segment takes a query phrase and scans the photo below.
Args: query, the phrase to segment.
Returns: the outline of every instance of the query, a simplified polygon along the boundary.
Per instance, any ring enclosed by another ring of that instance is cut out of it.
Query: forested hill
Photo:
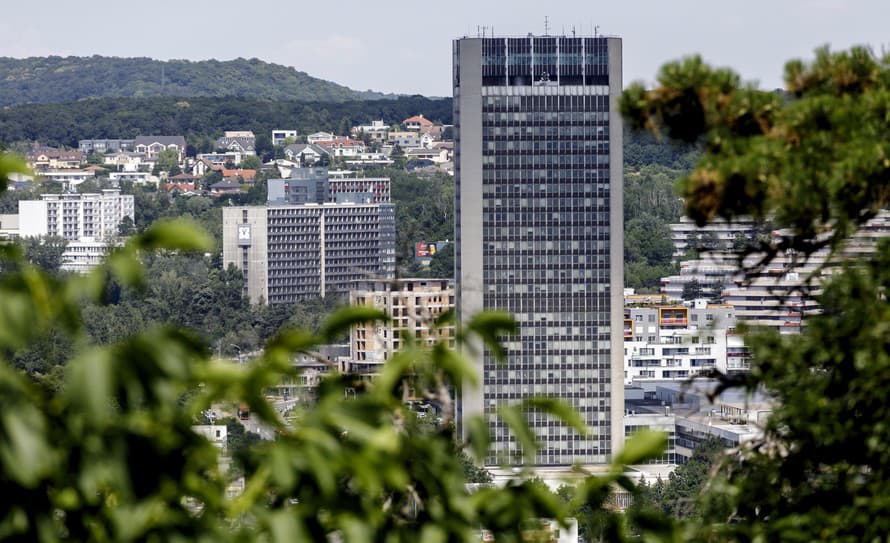
[[[315,78],[293,68],[252,59],[190,61],[184,60],[161,61],[148,58],[88,57],[67,57],[51,56],[17,59],[0,56],[0,107],[28,103],[52,103],[71,102],[87,98],[176,96],[183,97],[205,96],[220,97],[226,96],[247,97],[275,100],[292,100],[333,102],[387,98],[381,93],[355,91],[341,85]]]
[[[130,138],[142,134],[182,134],[192,144],[198,145],[201,139],[220,136],[226,130],[250,130],[259,135],[268,135],[272,129],[297,129],[302,135],[325,129],[340,134],[347,133],[351,126],[381,119],[388,123],[398,123],[409,117],[420,113],[434,122],[451,123],[452,99],[430,99],[414,96],[386,100],[331,102],[276,101],[242,98],[127,98],[86,100],[64,104],[36,104],[16,106],[0,110],[0,142],[39,141],[46,144],[76,147],[79,139],[102,138]]]

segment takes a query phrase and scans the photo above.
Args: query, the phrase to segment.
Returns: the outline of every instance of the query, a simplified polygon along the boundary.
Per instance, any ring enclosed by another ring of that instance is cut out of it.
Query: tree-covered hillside
[[[678,180],[689,173],[700,155],[695,147],[657,140],[648,133],[627,131],[625,135],[624,212],[625,286],[650,291],[657,291],[661,278],[676,272],[669,225],[678,221],[683,211],[683,202],[676,194],[675,186]]]
[[[272,129],[283,128],[297,129],[302,135],[320,130],[339,132],[341,125],[351,126],[377,119],[390,123],[398,123],[408,117],[421,113],[432,121],[450,124],[452,115],[451,99],[430,99],[418,96],[387,100],[332,102],[275,101],[240,97],[216,98],[112,98],[89,100],[63,104],[37,104],[17,106],[0,111],[0,142],[39,141],[46,144],[76,147],[79,139],[100,138],[127,138],[142,134],[182,134],[192,144],[198,144],[201,137],[220,136],[224,130],[252,130],[258,135],[268,135]]]
[[[202,61],[175,60],[163,61],[148,58],[88,57],[67,57],[51,56],[20,59],[0,57],[0,107],[28,103],[51,103],[70,102],[88,98],[123,97],[183,97],[206,96],[215,97],[230,96],[280,100],[325,101],[343,101],[382,98],[386,95],[369,91],[359,92],[337,84],[312,77],[291,67],[268,63],[257,59],[238,59],[227,61],[208,60]]]

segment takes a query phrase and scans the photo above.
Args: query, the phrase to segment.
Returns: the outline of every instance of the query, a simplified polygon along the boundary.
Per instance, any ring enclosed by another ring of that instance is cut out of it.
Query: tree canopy
[[[205,96],[220,97],[243,96],[268,100],[313,100],[334,102],[353,100],[371,100],[385,98],[383,93],[355,91],[341,85],[312,77],[291,67],[264,62],[258,59],[211,60],[199,61],[177,60],[162,61],[146,58],[94,57],[33,57],[21,59],[6,57],[0,58],[0,79],[5,82],[0,91],[0,107],[29,103],[73,102],[89,98],[122,97],[190,97]]]
[[[321,130],[336,132],[343,116],[363,123],[379,118],[391,124],[419,113],[436,122],[450,123],[452,116],[451,99],[430,99],[418,96],[409,96],[388,100],[334,102],[330,101],[262,100],[248,94],[244,97],[130,98],[107,98],[83,100],[71,103],[18,105],[0,109],[0,141],[9,143],[35,141],[51,145],[63,145],[76,148],[80,139],[107,138],[132,138],[138,135],[159,134],[183,135],[196,152],[210,152],[214,150],[214,139],[234,127],[255,132],[258,138],[284,126],[298,130],[301,135]]]
[[[890,57],[879,58],[864,47],[835,52],[820,48],[813,62],[791,61],[785,66],[787,92],[764,92],[743,83],[732,70],[710,68],[697,57],[663,66],[655,89],[632,86],[625,94],[621,109],[635,127],[702,146],[703,154],[694,171],[680,182],[687,214],[701,224],[716,218],[752,217],[769,220],[787,236],[756,240],[750,250],[762,255],[755,267],[767,263],[778,252],[795,251],[803,258],[822,246],[837,250],[857,227],[887,206],[890,195],[890,123]],[[765,435],[723,462],[723,479],[711,485],[712,509],[704,524],[689,525],[696,537],[732,541],[872,541],[884,539],[890,528],[885,512],[890,504],[890,437],[886,403],[890,393],[890,336],[886,332],[890,311],[886,293],[890,285],[890,244],[883,242],[872,256],[847,264],[832,275],[819,299],[823,313],[809,318],[800,337],[751,330],[746,339],[754,354],[750,375],[723,379],[722,386],[764,391],[775,399],[774,411],[766,423]]]

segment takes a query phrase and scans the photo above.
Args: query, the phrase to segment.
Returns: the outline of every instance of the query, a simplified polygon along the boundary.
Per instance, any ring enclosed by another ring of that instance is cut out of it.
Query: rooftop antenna
[[[573,38],[576,37],[576,30],[574,24],[572,27],[572,36]]]
[[[595,38],[598,37],[598,31],[599,25],[596,25],[594,28],[594,36]]]
[[[544,34],[545,36],[549,35],[549,17],[547,16],[545,16],[544,27]]]

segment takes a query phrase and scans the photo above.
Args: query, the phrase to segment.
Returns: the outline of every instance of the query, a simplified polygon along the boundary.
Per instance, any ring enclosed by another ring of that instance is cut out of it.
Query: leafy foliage
[[[673,260],[673,247],[670,237],[669,223],[678,221],[682,212],[682,203],[675,193],[675,185],[678,179],[687,174],[692,163],[697,159],[698,153],[693,147],[670,144],[656,141],[651,135],[629,132],[625,139],[624,213],[625,285],[632,288],[653,291],[657,290],[661,278],[676,272]]]
[[[886,407],[890,369],[887,327],[890,312],[886,294],[890,284],[890,244],[883,242],[872,257],[847,265],[833,274],[819,299],[824,313],[809,318],[804,332],[798,338],[769,332],[750,333],[745,340],[754,353],[750,376],[725,379],[721,388],[738,386],[764,391],[775,399],[775,408],[766,425],[764,437],[746,447],[725,466],[726,480],[714,482],[709,493],[713,498],[704,525],[692,525],[700,538],[729,541],[872,541],[884,539],[890,530],[886,515],[890,493],[890,438]],[[887,112],[890,101],[890,61],[861,48],[840,52],[818,49],[814,62],[790,61],[786,66],[787,94],[766,93],[740,84],[739,76],[727,69],[712,69],[695,58],[663,67],[658,88],[648,91],[637,85],[627,91],[622,106],[632,123],[681,140],[702,142],[705,152],[696,169],[682,183],[687,213],[701,223],[717,217],[772,218],[774,225],[790,233],[780,240],[760,240],[754,249],[765,252],[760,267],[780,251],[792,249],[806,256],[819,247],[838,248],[852,231],[887,206],[890,183]]]
[[[0,107],[28,103],[73,102],[89,98],[150,97],[227,97],[232,96],[274,100],[329,101],[368,100],[384,98],[382,93],[354,91],[340,85],[312,77],[293,68],[252,59],[192,61],[180,60],[161,61],[147,58],[91,57],[68,57],[51,56],[20,59],[6,57],[0,59],[0,78],[5,82],[0,92]]]
[[[397,242],[396,252],[397,264],[401,272],[407,275],[418,275],[420,270],[414,263],[415,242],[421,241],[454,240],[454,190],[453,179],[445,173],[439,173],[423,177],[396,169],[387,169],[367,175],[384,175],[391,178],[392,188],[392,199],[396,206]],[[450,277],[453,272],[441,277]]]
[[[690,459],[685,463],[678,466],[669,476],[666,482],[659,478],[651,484],[647,482],[641,483],[637,501],[634,505],[634,510],[656,509],[677,519],[702,517],[704,508],[700,502],[709,498],[701,493],[711,481],[719,461],[725,454],[726,446],[722,439],[711,437],[695,448]]]

